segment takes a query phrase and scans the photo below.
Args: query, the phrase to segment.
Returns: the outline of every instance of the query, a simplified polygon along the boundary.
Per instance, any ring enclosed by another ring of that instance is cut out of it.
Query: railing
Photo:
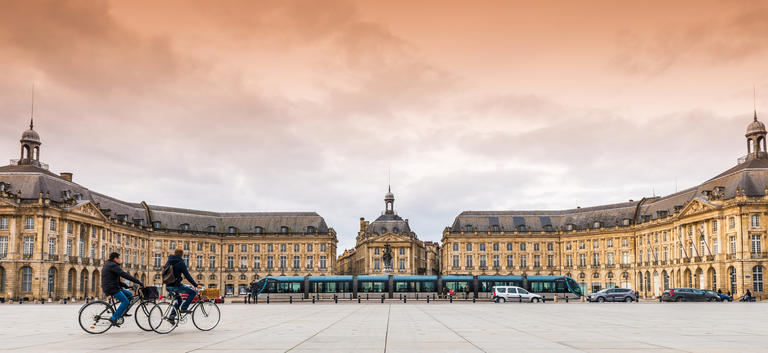
[[[615,268],[615,264],[606,264],[605,267],[608,268]]]
[[[728,257],[729,260],[733,260],[737,259],[737,255],[735,254],[729,254]]]
[[[751,253],[751,258],[754,259],[762,259],[768,257],[766,253],[764,252],[760,252],[762,253]]]
[[[695,256],[692,261],[695,262],[701,262],[701,256]]]
[[[53,261],[59,261],[59,255],[49,255],[48,258],[48,260]]]
[[[23,259],[28,260],[28,259],[32,259],[32,256],[34,255],[30,254],[23,254]]]
[[[82,264],[86,265],[90,265],[91,261],[91,259],[89,258],[83,258],[82,260]]]
[[[237,271],[242,272],[247,272],[247,268],[245,267],[241,267],[237,269],[239,270]]]
[[[621,264],[620,267],[622,269],[627,269],[631,268],[631,265],[629,264]]]
[[[79,263],[78,258],[79,257],[73,256],[69,256],[69,260],[68,258],[69,263],[73,264],[77,264]]]
[[[682,258],[681,261],[681,263],[690,263],[691,259],[689,258]]]
[[[707,255],[706,257],[706,261],[713,261],[715,260],[715,256],[713,255]]]

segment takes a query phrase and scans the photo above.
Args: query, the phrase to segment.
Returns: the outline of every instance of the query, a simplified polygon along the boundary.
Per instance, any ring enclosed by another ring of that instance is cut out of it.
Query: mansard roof
[[[159,222],[159,229],[181,230],[182,225],[188,225],[188,231],[209,231],[209,226],[215,226],[215,232],[227,234],[229,227],[234,227],[241,233],[252,233],[256,231],[256,227],[260,227],[262,233],[280,233],[282,227],[288,227],[288,233],[305,233],[308,227],[313,227],[315,232],[325,234],[329,233],[329,228],[322,217],[314,212],[213,212],[169,207],[127,202],[93,191],[76,183],[67,180],[45,169],[29,165],[12,165],[0,167],[0,182],[10,185],[8,192],[19,197],[23,201],[37,201],[41,192],[48,195],[53,203],[63,204],[90,201],[97,205],[107,217],[150,227],[150,222]]]
[[[636,201],[590,207],[561,210],[519,211],[465,211],[458,215],[449,229],[453,232],[466,231],[468,225],[474,230],[482,232],[493,230],[493,226],[498,226],[500,231],[509,231],[520,230],[523,224],[526,231],[566,230],[569,224],[576,230],[592,228],[596,225],[608,227],[625,224],[625,220],[629,220],[632,224],[639,224],[647,221],[671,216],[696,197],[712,198],[719,200],[729,199],[741,194],[754,197],[765,196],[768,185],[768,159],[749,159],[701,184],[666,196],[646,198]]]
[[[401,217],[395,214],[382,214],[368,226],[365,233],[369,236],[375,234],[395,233],[399,234],[406,233],[410,234],[412,233],[408,223]]]

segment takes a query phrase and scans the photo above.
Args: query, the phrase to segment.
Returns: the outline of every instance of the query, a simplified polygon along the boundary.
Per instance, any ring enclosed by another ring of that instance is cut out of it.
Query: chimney
[[[63,172],[59,174],[61,178],[70,182],[72,182],[73,177],[73,173],[67,172]]]

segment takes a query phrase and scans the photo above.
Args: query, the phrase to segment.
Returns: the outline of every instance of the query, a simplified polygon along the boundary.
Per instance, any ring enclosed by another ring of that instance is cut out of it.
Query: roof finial
[[[391,169],[388,165],[388,192],[392,193],[391,192]]]
[[[754,121],[757,121],[756,106],[756,88],[754,84],[753,85],[753,101],[754,117]]]
[[[30,125],[30,130],[33,130],[34,122],[33,124],[34,112],[34,96],[35,86],[34,81],[32,87],[31,106]]]

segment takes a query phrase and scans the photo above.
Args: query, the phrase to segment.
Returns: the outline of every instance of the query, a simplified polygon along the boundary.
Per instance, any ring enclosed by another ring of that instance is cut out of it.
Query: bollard
[[[430,301],[430,296],[427,296],[426,298],[426,302],[429,303]]]
[[[416,293],[415,296],[415,300],[418,301],[418,293]]]
[[[360,302],[361,304],[361,298],[358,296],[357,300],[359,304]]]
[[[404,304],[407,303],[407,296],[403,296],[403,302]]]
[[[292,296],[289,296],[289,304],[292,304]]]
[[[554,302],[558,302],[558,297],[555,295],[553,298]]]
[[[542,296],[542,300],[541,301],[542,303],[546,303],[546,297],[544,296]]]
[[[338,303],[338,296],[336,295],[334,295],[334,302],[337,303]]]
[[[267,304],[271,303],[270,302],[270,297],[268,294],[266,301]]]
[[[315,304],[315,297],[313,294],[312,299],[312,303]]]
[[[385,303],[384,302],[385,297],[383,293],[381,296],[381,303]]]
[[[370,300],[369,299],[369,295],[370,294],[366,293],[366,301]]]
[[[473,297],[472,302],[475,303],[476,303],[476,297]]]
[[[569,301],[569,298],[566,294],[565,299],[566,303],[570,302]]]
[[[522,296],[518,296],[520,304],[521,302],[522,304]]]
[[[452,303],[453,302],[453,298],[452,294],[449,298],[449,302]]]
[[[403,296],[401,292],[399,295],[399,299],[402,300],[403,298]]]

